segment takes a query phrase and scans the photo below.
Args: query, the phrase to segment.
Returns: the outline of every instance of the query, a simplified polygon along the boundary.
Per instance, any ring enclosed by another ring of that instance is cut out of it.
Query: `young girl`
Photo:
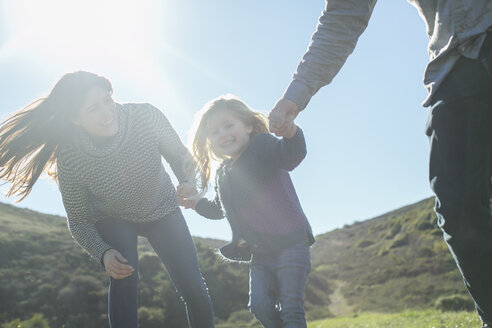
[[[186,183],[178,185],[178,199],[185,208],[193,208],[201,215],[210,219],[228,218],[233,234],[233,241],[220,249],[222,255],[232,260],[250,261],[250,310],[265,327],[306,327],[303,303],[305,285],[310,269],[310,246],[314,241],[310,226],[299,202],[288,172],[294,169],[306,156],[306,148],[302,130],[292,123],[285,131],[284,138],[280,140],[268,133],[268,128],[265,116],[249,109],[243,102],[232,96],[223,96],[211,101],[205,107],[199,119],[193,141],[193,151],[201,177],[201,188],[204,193],[210,178],[212,161],[223,160],[216,172],[215,185],[216,194],[214,199],[199,198],[192,185]]]
[[[41,173],[49,171],[57,178],[67,215],[70,232],[77,243],[98,262],[102,264],[110,277],[108,314],[111,328],[137,328],[137,296],[138,268],[137,235],[145,236],[165,265],[173,284],[186,303],[190,327],[213,328],[213,315],[211,302],[198,266],[196,251],[188,229],[178,205],[174,187],[161,162],[162,156],[166,159],[180,182],[186,181],[187,175],[183,163],[187,157],[191,157],[167,119],[158,109],[149,104],[116,104],[112,98],[112,86],[107,79],[92,73],[80,71],[64,75],[46,98],[41,99],[14,114],[0,126],[0,177],[13,183],[8,195],[27,197]]]

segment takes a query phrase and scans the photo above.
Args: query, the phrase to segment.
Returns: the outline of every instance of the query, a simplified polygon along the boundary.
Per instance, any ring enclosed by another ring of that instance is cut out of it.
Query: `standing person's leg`
[[[206,328],[210,328],[214,326],[213,311],[212,304],[203,278],[199,269],[197,256],[195,246],[181,211],[178,209],[158,221],[145,224],[144,234],[148,239],[151,245],[163,262],[176,289],[185,302],[190,327],[195,328],[201,327]]]
[[[123,255],[129,261],[126,264],[133,266],[135,270],[130,277],[119,279],[110,278],[108,297],[108,309],[109,323],[111,328],[136,328],[138,323],[137,312],[138,265],[137,240],[137,235],[131,224],[122,220],[114,219],[106,219],[96,223],[96,227],[103,240]]]
[[[280,312],[280,316],[283,328],[306,328],[306,323],[304,307],[304,300],[305,288],[308,276],[311,271],[310,256],[310,251],[309,246],[302,244],[297,244],[288,248],[281,252],[275,262],[275,269],[279,294]]]
[[[278,307],[278,301],[277,284],[272,264],[272,257],[264,257],[257,254],[253,254],[250,266],[250,286],[249,297],[250,295],[249,305],[251,313],[256,317],[265,328],[280,328],[282,324]]]
[[[457,64],[440,89],[430,114],[427,129],[427,134],[430,140],[430,183],[436,195],[436,210],[438,221],[450,250],[463,276],[465,284],[474,299],[479,314],[485,323],[492,324],[492,248],[492,236],[490,207],[492,162],[492,75],[490,69],[492,46],[492,41],[489,35],[488,46],[484,48],[480,62],[462,58]]]

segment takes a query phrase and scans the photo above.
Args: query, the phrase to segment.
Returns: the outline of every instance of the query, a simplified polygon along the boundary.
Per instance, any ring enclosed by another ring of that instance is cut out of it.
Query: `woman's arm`
[[[149,104],[145,104],[148,106],[149,119],[151,124],[157,135],[159,143],[159,149],[163,157],[169,164],[173,172],[180,183],[185,182],[190,180],[190,177],[194,176],[192,157],[188,150],[183,143],[165,115],[157,108]]]
[[[73,173],[62,165],[58,165],[58,180],[63,202],[67,215],[69,231],[75,240],[91,257],[102,265],[110,276],[116,279],[122,279],[131,275],[134,270],[132,266],[125,264],[127,261],[118,251],[103,241],[94,225],[90,220],[88,195],[83,186],[77,182]]]
[[[103,241],[90,219],[88,195],[84,187],[75,179],[75,175],[67,168],[60,164],[58,160],[57,168],[58,185],[61,193],[64,206],[67,214],[68,227],[72,236],[79,245],[94,259],[99,263],[103,264],[102,260],[104,253],[112,247]]]

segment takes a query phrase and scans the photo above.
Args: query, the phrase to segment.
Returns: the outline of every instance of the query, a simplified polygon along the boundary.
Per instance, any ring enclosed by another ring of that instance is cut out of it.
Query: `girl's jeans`
[[[464,57],[459,60],[436,94],[427,125],[427,132],[430,142],[430,183],[436,195],[436,210],[438,218],[438,224],[443,231],[444,238],[464,279],[465,284],[474,299],[478,313],[485,323],[492,324],[492,239],[490,199],[492,195],[491,183],[492,171],[492,36],[490,32],[478,60],[472,60]]]
[[[131,277],[120,279],[114,279],[110,276],[108,316],[111,328],[137,328],[137,299],[138,267],[137,236],[143,236],[147,238],[153,248],[164,264],[176,289],[185,302],[190,327],[199,327],[208,328],[213,327],[213,314],[212,305],[203,279],[199,270],[196,251],[194,244],[181,211],[178,209],[155,222],[133,223],[117,219],[105,219],[96,223],[96,228],[103,239],[110,245],[122,254],[135,269]]]
[[[311,270],[309,245],[301,244],[296,244],[274,255],[266,255],[254,254],[250,266],[250,310],[265,328],[278,328],[282,327],[299,328],[306,327],[304,307],[304,293],[307,278]]]

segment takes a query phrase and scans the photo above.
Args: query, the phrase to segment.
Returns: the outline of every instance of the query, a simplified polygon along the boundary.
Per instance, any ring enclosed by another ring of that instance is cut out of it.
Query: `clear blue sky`
[[[325,2],[321,0],[232,1],[228,0],[188,1],[155,0],[135,1],[0,0],[0,116],[3,120],[9,114],[48,92],[63,73],[83,69],[107,76],[113,83],[115,99],[120,102],[149,102],[160,108],[168,117],[184,141],[196,111],[208,100],[225,93],[235,93],[253,108],[267,113],[282,94],[307,46]],[[308,157],[292,174],[301,202],[316,235],[354,222],[364,220],[431,196],[427,181],[428,145],[424,130],[428,111],[420,105],[426,94],[421,81],[427,60],[425,27],[416,10],[403,0],[379,0],[372,18],[356,49],[333,82],[318,93],[296,122],[305,132],[308,148]],[[28,198],[16,205],[47,213],[66,215],[55,183],[43,178]],[[226,222],[207,221],[186,209],[185,215],[192,234],[197,236],[230,239],[230,231]],[[12,203],[12,199],[0,198],[0,201]]]

